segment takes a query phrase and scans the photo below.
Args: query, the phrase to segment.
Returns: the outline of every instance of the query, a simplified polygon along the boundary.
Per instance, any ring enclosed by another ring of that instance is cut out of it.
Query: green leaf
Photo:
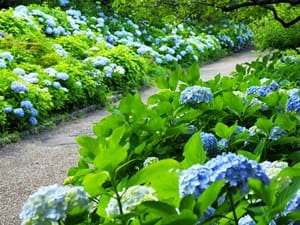
[[[162,76],[158,76],[155,81],[156,86],[161,89],[168,89],[169,87],[169,83],[167,78]]]
[[[97,153],[99,146],[100,143],[99,142],[96,138],[88,136],[80,136],[76,138],[76,142],[80,145],[80,151],[79,151],[81,156],[90,158],[92,160],[94,159]]]
[[[180,206],[179,207],[180,211],[185,210],[183,209],[193,210],[194,207],[196,203],[194,197],[192,195],[188,195],[184,197],[183,197],[180,202]]]
[[[179,175],[177,171],[178,169],[182,169],[180,163],[175,160],[171,159],[164,159],[150,165],[140,170],[130,178],[128,182],[128,186],[131,186],[139,184],[145,184],[149,185],[155,189],[157,195],[160,200],[167,200],[173,202],[175,204],[179,203],[179,194],[178,183]]]
[[[202,164],[205,162],[206,158],[206,153],[204,149],[203,148],[200,136],[200,132],[196,132],[188,141],[185,145],[184,147],[184,151],[183,153],[184,159],[182,162],[182,164],[184,168],[188,168],[193,165],[196,164]]]
[[[259,180],[250,178],[248,181],[249,185],[249,186],[253,191],[254,189],[255,194],[261,199],[269,206],[273,205],[274,201],[275,201],[276,191],[275,187],[272,182],[270,185],[265,185]]]
[[[168,218],[163,218],[162,223],[164,225],[193,225],[197,223],[198,218],[192,211],[188,210],[184,210],[180,212],[180,214],[173,215],[171,216],[166,217]]]
[[[178,70],[176,70],[170,75],[169,82],[169,88],[174,91],[176,90],[178,83],[179,77],[182,72],[181,71],[177,69]]]
[[[230,127],[229,127],[225,124],[220,122],[215,126],[215,130],[214,128],[216,135],[217,135],[221,138],[225,138],[225,139],[229,140],[232,135],[235,131],[237,127],[237,124],[236,123]]]
[[[125,131],[125,125],[114,130],[112,134],[108,139],[106,144],[102,144],[94,160],[95,167],[101,170],[106,170],[111,171],[117,168],[119,164],[125,160],[127,156],[127,151],[129,147],[129,143],[128,143],[123,146],[122,147],[119,143],[121,138]]]
[[[164,217],[164,216],[168,216],[177,214],[177,212],[175,208],[173,206],[163,202],[157,201],[143,201],[138,207],[140,208],[145,207],[148,212],[151,213]]]
[[[277,92],[273,92],[269,94],[265,97],[260,98],[260,101],[261,99],[263,103],[264,101],[268,106],[268,107],[272,108],[276,106],[277,106],[279,99],[279,93]]]
[[[229,92],[227,92],[223,94],[224,107],[226,107],[235,114],[235,115],[240,116],[244,109],[244,105],[243,100],[239,97]]]
[[[91,173],[85,176],[83,182],[83,186],[86,192],[90,194],[88,195],[95,196],[93,197],[100,195],[103,190],[102,186],[104,182],[108,180],[109,178],[110,177],[108,172],[106,171],[102,171],[95,173]]]
[[[216,181],[209,186],[200,196],[197,201],[201,215],[202,214],[203,216],[208,207],[214,203],[217,199],[219,197],[219,193],[220,193],[225,183],[225,180],[218,180],[220,181]]]
[[[276,124],[283,129],[287,130],[288,131],[293,130],[296,126],[296,122],[291,120],[290,115],[291,114],[278,114],[275,121]]]

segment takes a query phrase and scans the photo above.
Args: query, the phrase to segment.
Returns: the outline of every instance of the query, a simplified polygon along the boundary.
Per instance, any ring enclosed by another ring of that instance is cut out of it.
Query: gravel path
[[[24,203],[30,194],[37,190],[38,187],[57,183],[61,184],[66,177],[67,172],[69,168],[76,165],[78,158],[77,152],[78,148],[75,142],[75,137],[79,135],[88,135],[92,134],[92,125],[108,114],[104,109],[91,112],[83,118],[61,124],[54,129],[18,142],[19,143],[12,144],[0,149],[0,225],[14,225],[21,224],[18,216]],[[201,67],[201,77],[205,80],[211,79],[215,75],[219,73],[223,75],[227,75],[234,70],[236,64],[242,63],[256,59],[256,55],[249,50],[245,50],[208,65]],[[158,90],[154,88],[140,92],[144,100]]]

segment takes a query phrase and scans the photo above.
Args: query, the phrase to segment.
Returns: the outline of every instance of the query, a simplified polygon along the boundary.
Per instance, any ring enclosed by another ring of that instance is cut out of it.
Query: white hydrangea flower
[[[125,214],[130,212],[131,211],[140,204],[145,201],[157,201],[158,199],[155,194],[155,190],[153,188],[141,185],[137,185],[135,186],[129,187],[126,191],[125,189],[117,194],[122,197],[121,198],[122,212]],[[110,200],[106,209],[105,209],[108,216],[119,215],[120,211],[116,197],[116,195],[114,195]]]

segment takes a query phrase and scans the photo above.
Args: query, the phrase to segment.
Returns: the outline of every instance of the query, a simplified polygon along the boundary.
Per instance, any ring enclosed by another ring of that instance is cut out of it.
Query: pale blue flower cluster
[[[135,185],[137,186],[132,186],[127,189],[122,190],[124,191],[119,192],[119,196],[121,196],[121,198],[122,212],[126,214],[127,213],[131,212],[134,208],[140,204],[145,201],[157,201],[158,199],[155,194],[155,190],[153,188],[141,185]],[[115,194],[110,200],[105,210],[107,215],[110,216],[120,215],[120,210],[117,199]]]
[[[213,100],[213,94],[210,88],[206,87],[198,86],[195,85],[187,88],[180,93],[180,102],[183,104],[193,104],[204,103],[211,103]]]
[[[212,176],[212,170],[207,167],[203,165],[196,164],[187,169],[182,171],[179,178],[179,193],[181,198],[182,198],[187,195],[191,195],[196,199],[206,190],[213,181],[211,178]]]
[[[11,90],[15,91],[13,92],[22,93],[22,92],[27,93],[29,91],[27,87],[23,84],[19,82],[15,81],[14,80],[11,84]]]
[[[274,126],[271,130],[269,136],[269,138],[267,139],[273,140],[275,141],[287,136],[288,135],[287,131],[286,131],[278,126]]]
[[[281,171],[285,168],[288,167],[288,163],[287,162],[273,161],[275,162],[265,161],[259,164],[261,165],[261,166],[266,173],[269,178],[272,179],[276,178]],[[290,178],[285,177],[284,179],[285,181]]]
[[[287,112],[291,112],[296,111],[294,112],[300,113],[300,96],[297,94],[292,95],[290,98],[289,98],[287,102],[285,111]]]
[[[69,5],[69,0],[59,0],[59,2],[60,6],[64,6],[63,7],[67,5],[68,3]]]
[[[13,110],[13,114],[14,114],[19,117],[24,117],[25,113],[23,109],[21,108],[16,108]]]
[[[65,219],[68,213],[73,209],[77,207],[83,208],[87,208],[88,204],[88,195],[84,191],[82,187],[61,186],[55,185],[40,187],[34,194],[30,195],[28,199],[23,206],[22,211],[20,214],[20,218],[22,222],[21,225],[41,225],[39,224],[47,225],[56,224],[60,221]]]
[[[12,62],[14,58],[12,54],[9,52],[4,52],[0,54],[0,68],[4,68],[3,69],[7,68],[7,66],[6,61],[11,62]]]
[[[60,56],[64,57],[68,56],[68,52],[59,44],[53,44],[53,46],[52,46]]]
[[[241,217],[238,222],[238,225],[256,225],[255,221],[248,215],[244,215],[246,216]]]
[[[201,194],[209,185],[215,181],[222,180],[224,179],[226,181],[226,185],[231,188],[237,188],[244,194],[249,191],[248,178],[253,178],[261,180],[263,184],[269,184],[269,179],[265,172],[262,168],[256,161],[250,160],[245,157],[241,155],[237,155],[233,153],[223,153],[223,154],[211,159],[203,165],[194,165],[188,169],[183,171],[180,175],[179,180],[179,188],[180,198],[190,194],[197,199]]]

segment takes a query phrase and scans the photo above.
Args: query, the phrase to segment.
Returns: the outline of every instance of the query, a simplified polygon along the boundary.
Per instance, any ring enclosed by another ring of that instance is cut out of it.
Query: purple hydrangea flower
[[[206,103],[211,103],[213,100],[213,94],[210,88],[200,86],[196,86],[196,85],[187,88],[180,93],[180,101],[182,104],[186,104],[190,103],[193,104],[205,102]]]
[[[23,92],[27,93],[28,92],[28,88],[24,85],[16,81],[13,81],[11,84],[11,90],[13,90],[13,91],[18,93]]]
[[[241,193],[247,193],[249,188],[248,185],[248,178],[252,178],[259,179],[264,184],[269,184],[269,179],[265,172],[262,168],[256,161],[250,160],[245,157],[241,155],[237,155],[233,153],[224,153],[221,155],[216,156],[218,157],[213,158],[206,163],[205,166],[212,170],[212,175],[211,179],[215,181],[225,179],[227,184],[231,187],[236,187],[240,189]]]
[[[290,112],[294,111],[298,113],[300,112],[300,96],[298,95],[292,95],[288,100],[286,106],[286,112]]]

